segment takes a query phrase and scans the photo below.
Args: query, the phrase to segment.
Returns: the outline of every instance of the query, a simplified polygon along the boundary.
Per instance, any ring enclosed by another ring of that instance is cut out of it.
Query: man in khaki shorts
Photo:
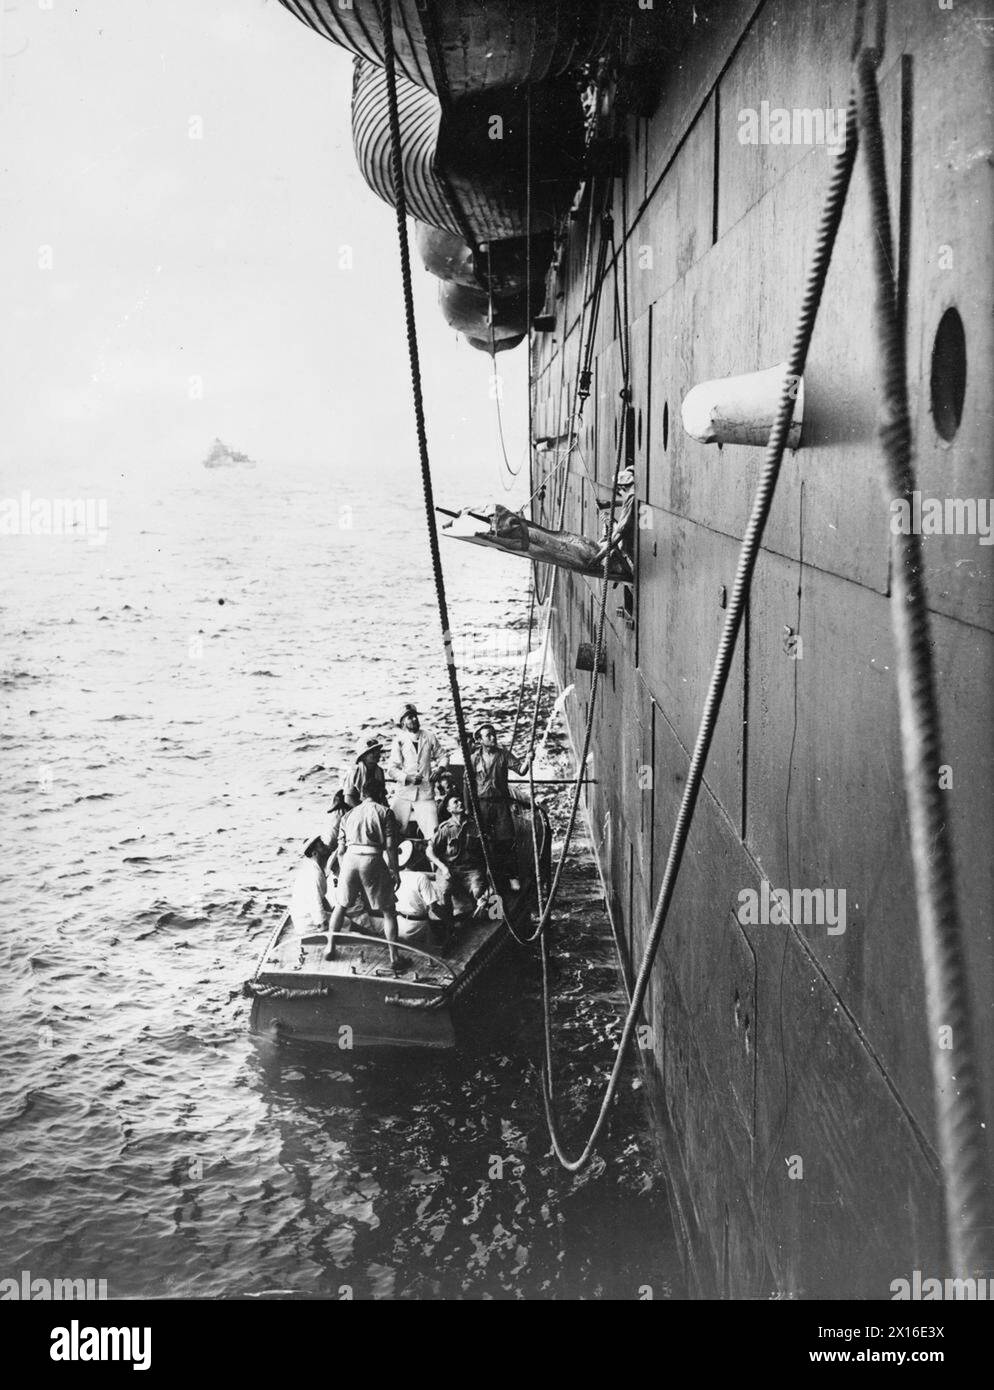
[[[334,959],[334,933],[343,929],[347,911],[364,896],[371,912],[381,912],[391,965],[396,964],[395,945],[398,936],[395,891],[399,883],[396,821],[390,810],[376,799],[376,788],[369,783],[363,788],[362,801],[342,818],[338,836],[339,875],[334,908],[329,922],[326,960]]]

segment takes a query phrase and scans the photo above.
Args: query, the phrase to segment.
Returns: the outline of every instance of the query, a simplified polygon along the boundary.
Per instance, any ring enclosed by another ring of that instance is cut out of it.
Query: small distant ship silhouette
[[[247,455],[232,448],[216,437],[210,450],[203,462],[204,467],[210,469],[235,467],[252,468],[256,467],[255,462]]]

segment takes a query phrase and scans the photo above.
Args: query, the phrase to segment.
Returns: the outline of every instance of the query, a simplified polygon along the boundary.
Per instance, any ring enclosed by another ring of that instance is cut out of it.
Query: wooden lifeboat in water
[[[456,920],[452,945],[442,956],[400,942],[396,950],[405,963],[396,972],[390,969],[385,939],[356,933],[335,933],[336,956],[330,963],[324,959],[325,937],[298,935],[287,912],[271,936],[242,992],[253,999],[249,1026],[254,1033],[286,1041],[320,1042],[343,1050],[388,1048],[441,1049],[453,1047],[486,978],[507,942],[509,933],[499,915],[494,919]],[[533,810],[524,788],[512,788],[511,808],[515,832],[520,889],[513,893],[504,882],[497,882],[504,912],[522,933],[528,931],[535,905],[533,818],[539,850],[540,871],[546,890],[551,876],[551,833],[546,812],[540,805]],[[450,768],[459,786],[463,770],[460,766]]]

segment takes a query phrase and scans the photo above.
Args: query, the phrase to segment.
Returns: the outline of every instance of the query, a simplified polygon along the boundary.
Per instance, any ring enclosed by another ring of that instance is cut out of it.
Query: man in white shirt
[[[329,910],[326,901],[327,884],[325,868],[329,855],[329,846],[320,835],[311,839],[304,848],[304,856],[296,866],[292,886],[290,913],[293,925],[299,934],[324,930]]]
[[[438,825],[438,814],[432,787],[433,765],[447,760],[437,734],[421,728],[418,712],[413,704],[405,704],[398,720],[398,732],[392,744],[388,767],[397,784],[390,806],[401,832],[405,830],[413,816],[423,837],[430,839]]]
[[[445,897],[444,889],[436,883],[434,876],[415,867],[415,844],[406,839],[400,846],[398,856],[400,882],[396,892],[398,931],[400,940],[424,947],[435,942],[434,926],[443,935],[438,909]]]

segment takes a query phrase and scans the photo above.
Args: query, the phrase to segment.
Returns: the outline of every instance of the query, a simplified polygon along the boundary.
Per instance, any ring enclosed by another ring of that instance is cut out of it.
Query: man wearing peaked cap
[[[396,784],[390,805],[402,833],[414,817],[422,835],[430,839],[438,824],[438,814],[432,786],[432,775],[435,764],[447,761],[441,742],[435,733],[421,727],[418,710],[412,703],[406,703],[401,709],[397,722],[398,731],[393,741],[388,766]]]

